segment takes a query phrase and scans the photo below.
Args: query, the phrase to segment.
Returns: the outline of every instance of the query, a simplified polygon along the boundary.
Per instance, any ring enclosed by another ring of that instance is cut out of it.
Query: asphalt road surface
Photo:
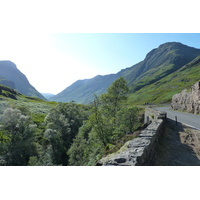
[[[176,121],[176,116],[177,118],[177,122],[179,122],[183,124],[188,125],[195,128],[200,130],[200,115],[195,115],[193,114],[180,112],[171,110],[170,107],[158,107],[154,109],[157,109],[155,110],[163,111],[167,112],[167,118],[169,118],[175,121]]]

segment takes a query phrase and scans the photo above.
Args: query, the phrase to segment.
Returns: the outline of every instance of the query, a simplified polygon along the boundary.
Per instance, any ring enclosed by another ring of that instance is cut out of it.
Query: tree
[[[95,165],[96,161],[100,159],[105,153],[108,149],[116,145],[116,144],[126,133],[133,132],[137,126],[139,110],[135,107],[126,105],[127,96],[128,92],[128,88],[126,82],[123,78],[119,78],[109,87],[107,92],[99,97],[95,96],[94,100],[91,106],[91,114],[88,119],[84,123],[84,125],[80,128],[78,133],[73,141],[73,143],[67,153],[69,156],[69,165]]]
[[[83,124],[83,121],[87,119],[88,117],[87,111],[81,106],[78,105],[74,103],[64,104],[65,103],[61,103],[49,113],[45,119],[46,124],[47,126],[47,130],[46,130],[44,135],[52,146],[53,154],[53,158],[54,164],[58,165],[62,164],[63,165],[67,165],[68,163],[68,156],[66,153],[72,144],[75,137],[78,133],[79,129]],[[51,134],[51,137],[47,138],[48,134],[50,136]]]
[[[82,132],[78,134],[73,141],[73,143],[67,153],[69,156],[69,165],[74,166],[80,166],[84,165],[85,161],[85,153],[87,146],[87,141],[84,137],[83,133]]]
[[[108,112],[107,113],[108,117],[112,117],[114,120],[114,125],[115,123],[116,117],[116,113],[120,110],[122,103],[126,101],[127,99],[127,95],[129,91],[126,80],[122,77],[121,77],[118,79],[110,86],[105,94],[101,95],[101,100],[104,110]]]
[[[93,103],[93,113],[89,118],[89,122],[92,126],[94,130],[95,130],[104,146],[106,146],[109,141],[108,140],[108,132],[106,130],[106,119],[105,119],[101,109],[100,106],[100,102],[97,96],[95,96],[95,99]]]
[[[103,94],[102,94],[99,99],[95,94],[95,98],[92,105],[92,113],[90,117],[89,118],[88,122],[92,127],[93,139],[96,139],[97,136],[99,140],[103,145],[105,148],[109,143],[113,143],[116,137],[115,132],[116,127],[117,113],[121,108],[122,104],[126,101],[127,97],[128,89],[127,84],[124,78],[122,77],[113,82],[113,83],[108,89],[107,93]]]
[[[139,117],[139,109],[137,107],[133,106],[124,106],[117,114],[117,128],[116,128],[119,134],[122,135],[129,133],[133,133],[138,127],[137,127],[139,124],[140,123],[139,120],[138,115]]]
[[[69,165],[76,166],[94,165],[100,158],[103,154],[104,147],[101,141],[102,140],[99,140],[98,134],[93,129],[90,123],[90,120],[89,120],[84,123],[84,124],[80,129],[78,134],[73,141],[73,143],[70,148],[68,152],[69,158]]]
[[[30,156],[33,156],[35,153],[34,137],[34,133],[37,126],[33,124],[30,117],[22,114],[20,110],[16,109],[8,108],[3,112],[2,118],[1,116],[2,124],[2,128],[3,134],[9,138],[8,143],[7,141],[4,149],[3,152],[6,164],[7,165],[21,166],[26,165],[28,164]]]

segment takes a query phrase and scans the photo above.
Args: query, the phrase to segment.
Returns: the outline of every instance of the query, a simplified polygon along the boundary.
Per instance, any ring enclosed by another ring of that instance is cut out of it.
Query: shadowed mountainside
[[[0,61],[0,84],[10,87],[17,90],[21,93],[28,96],[41,98],[41,99],[45,100],[45,98],[31,85],[26,77],[23,73],[19,71],[14,63],[10,61]]]

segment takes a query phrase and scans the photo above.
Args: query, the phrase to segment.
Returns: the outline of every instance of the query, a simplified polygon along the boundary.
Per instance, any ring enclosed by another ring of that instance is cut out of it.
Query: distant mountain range
[[[55,96],[55,94],[47,93],[40,93],[47,99],[48,99],[54,96]]]
[[[158,48],[154,49],[147,54],[144,60],[128,68],[124,69],[117,73],[103,76],[98,75],[91,79],[79,80],[74,83],[58,94],[50,98],[50,100],[60,102],[67,102],[74,101],[85,104],[89,103],[94,99],[94,94],[99,95],[105,92],[112,83],[114,81],[120,77],[123,77],[127,80],[130,90],[129,102],[136,103],[154,102],[158,103],[163,102],[169,102],[174,94],[184,89],[186,85],[192,85],[200,79],[200,57],[198,57],[200,54],[200,49],[193,48],[177,42],[170,42],[160,45]]]
[[[4,85],[13,89],[15,89],[22,94],[32,97],[36,97],[41,99],[46,100],[44,96],[37,91],[29,82],[25,75],[17,69],[16,65],[13,62],[9,61],[0,61],[0,84]]]

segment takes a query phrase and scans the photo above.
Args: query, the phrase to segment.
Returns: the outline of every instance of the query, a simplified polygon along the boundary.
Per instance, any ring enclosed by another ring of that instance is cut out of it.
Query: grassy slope
[[[27,108],[28,111],[29,109],[31,113],[30,113],[35,123],[38,124],[42,121],[43,121],[45,117],[53,107],[54,107],[59,103],[45,101],[41,99],[34,97],[30,97],[23,95],[8,87],[1,85],[0,86],[0,91],[1,89],[0,98],[0,113],[2,113],[5,108],[8,107],[18,108],[23,110]]]
[[[147,102],[152,103],[163,103],[170,102],[173,95],[182,91],[183,89],[188,88],[188,89],[196,82],[200,79],[200,56],[199,56],[191,62],[173,73],[168,75],[152,84],[147,85],[135,92],[130,95],[129,100],[130,103],[139,104],[143,104]]]
[[[91,79],[89,79],[81,80],[77,81],[70,86],[68,87],[60,93],[50,98],[50,100],[57,101],[66,102],[70,102],[74,100],[76,102],[84,104],[90,103],[94,98],[94,94],[98,95],[106,92],[107,89],[110,84],[119,77],[119,76],[115,74],[113,74],[109,75],[101,76],[99,75]]]

